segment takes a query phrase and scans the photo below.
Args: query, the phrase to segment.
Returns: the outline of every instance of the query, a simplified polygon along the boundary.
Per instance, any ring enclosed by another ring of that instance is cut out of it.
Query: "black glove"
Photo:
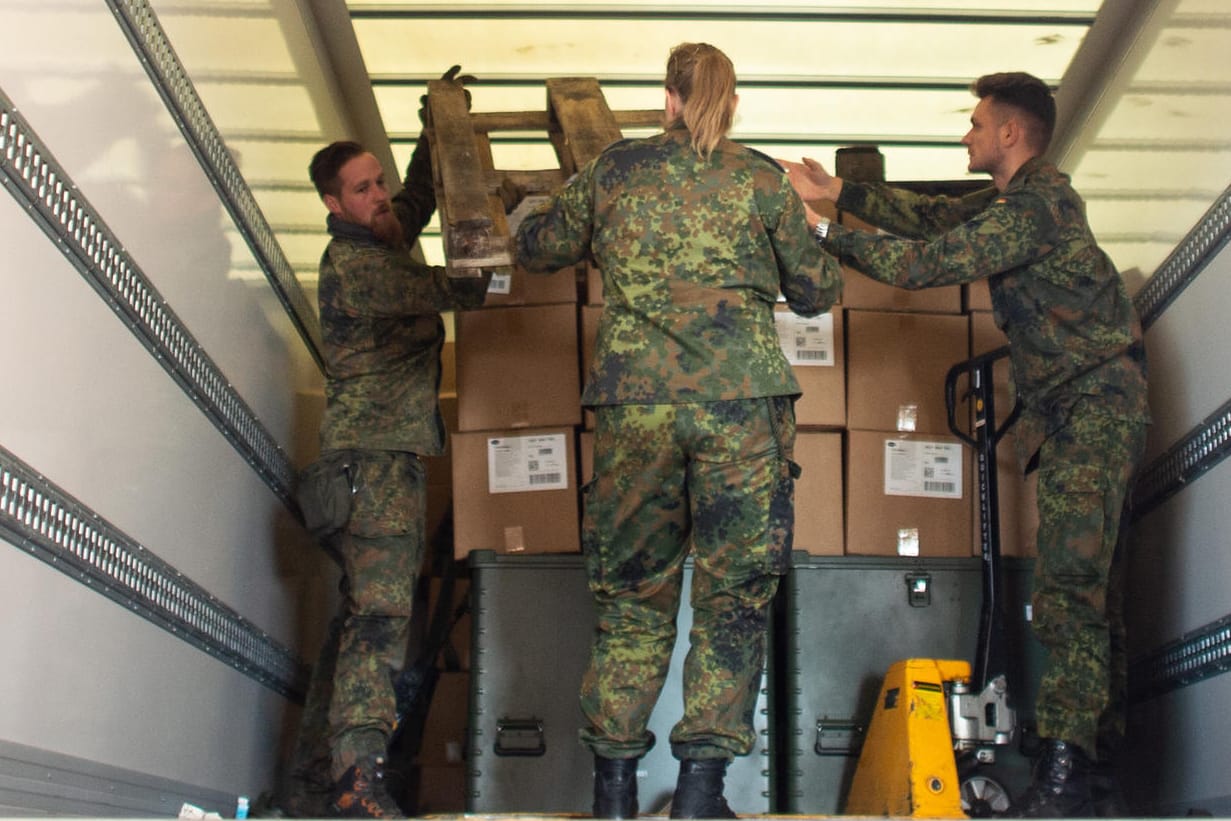
[[[459,65],[454,65],[442,75],[440,79],[451,82],[463,87],[467,110],[469,110],[472,103],[471,92],[464,87],[468,83],[476,81],[476,77],[469,74],[457,76],[461,69]],[[418,113],[421,123],[426,124],[426,118],[428,99],[428,95],[421,95],[420,102],[421,106]]]

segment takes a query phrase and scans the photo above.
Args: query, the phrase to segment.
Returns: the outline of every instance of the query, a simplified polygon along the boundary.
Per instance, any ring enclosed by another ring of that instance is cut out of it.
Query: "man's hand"
[[[790,183],[804,201],[827,200],[836,201],[841,191],[843,180],[830,174],[821,164],[813,159],[804,157],[802,164],[785,160],[779,160],[787,172]]]
[[[465,88],[466,84],[476,81],[477,77],[467,74],[458,76],[461,69],[460,65],[454,65],[441,75],[441,80],[451,82],[463,88],[468,111],[472,103],[471,92]],[[426,124],[428,99],[428,95],[424,94],[420,98],[419,118],[422,124]]]

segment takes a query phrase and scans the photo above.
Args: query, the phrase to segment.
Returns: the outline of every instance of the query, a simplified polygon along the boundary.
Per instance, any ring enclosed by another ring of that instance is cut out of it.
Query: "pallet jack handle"
[[[996,449],[999,442],[1020,414],[1020,402],[1016,404],[1001,426],[996,425],[993,379],[995,364],[1009,355],[1009,346],[1004,346],[957,364],[950,369],[945,379],[945,397],[949,429],[960,439],[973,447],[977,457],[983,593],[972,683],[982,689],[998,676],[1008,677],[1010,658],[1002,591],[998,482]],[[969,377],[968,397],[974,400],[974,436],[969,434],[956,422],[957,386],[963,374]]]

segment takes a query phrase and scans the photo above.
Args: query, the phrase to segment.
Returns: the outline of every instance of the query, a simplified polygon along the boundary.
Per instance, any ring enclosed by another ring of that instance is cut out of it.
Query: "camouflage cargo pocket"
[[[364,451],[356,461],[354,504],[349,529],[353,535],[364,538],[373,538],[404,535],[424,526],[426,501],[426,474],[422,464],[415,454],[403,452]]]
[[[335,451],[327,453],[301,471],[297,479],[296,499],[303,517],[304,526],[313,537],[319,541],[327,540],[345,527],[350,519],[354,492],[351,479],[351,465],[347,452]]]

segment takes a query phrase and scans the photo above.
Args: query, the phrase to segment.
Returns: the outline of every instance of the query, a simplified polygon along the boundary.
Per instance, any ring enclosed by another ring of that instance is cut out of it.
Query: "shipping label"
[[[792,366],[821,367],[833,367],[835,363],[835,352],[833,318],[832,313],[828,312],[811,318],[805,318],[789,312],[775,312],[775,322],[781,347],[788,361]]]
[[[535,435],[490,437],[487,443],[489,494],[551,490],[567,490],[569,486],[567,463],[568,455],[564,433]]]
[[[961,445],[957,443],[927,441],[908,439],[890,439],[885,441],[884,462],[884,491],[885,495],[910,496],[945,499],[959,499],[963,498]]]

